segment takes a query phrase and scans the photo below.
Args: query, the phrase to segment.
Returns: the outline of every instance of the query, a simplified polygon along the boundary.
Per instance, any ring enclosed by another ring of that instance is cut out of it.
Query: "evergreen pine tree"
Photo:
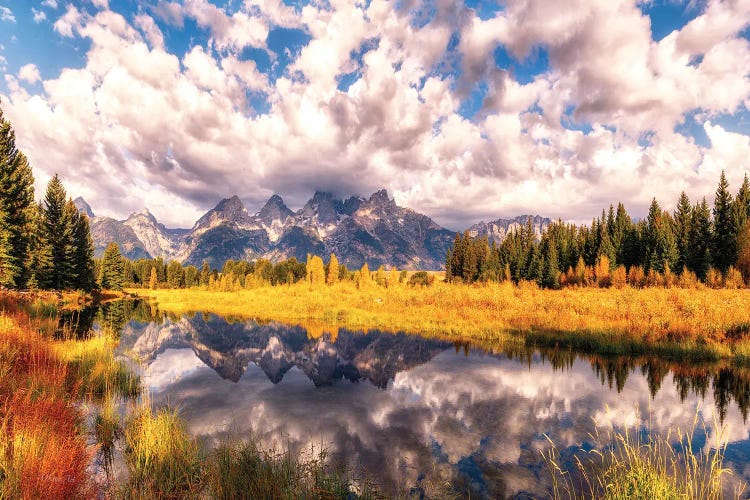
[[[650,207],[647,221],[645,242],[646,244],[646,259],[647,269],[652,269],[659,272],[664,272],[665,269],[674,269],[679,255],[671,218],[667,213],[663,212],[655,198],[654,198]]]
[[[659,219],[662,214],[661,208],[655,198],[653,198],[646,221],[646,229],[643,240],[645,253],[645,269],[649,269],[653,261],[658,261],[659,257],[655,255],[655,251],[657,236]]]
[[[750,221],[746,221],[740,229],[738,236],[738,256],[736,266],[741,273],[746,284],[750,285]]]
[[[46,232],[44,208],[41,203],[34,205],[30,218],[30,229],[32,237],[29,244],[29,261],[30,276],[28,282],[28,287],[42,289],[51,287],[52,263],[52,255]]]
[[[88,216],[80,213],[76,212],[73,233],[74,255],[73,261],[75,281],[74,287],[85,291],[90,291],[94,289],[96,285],[96,280],[94,266],[94,247],[89,225]]]
[[[627,264],[627,246],[625,242],[632,225],[631,219],[622,203],[618,203],[616,214],[611,232],[611,240],[616,253],[616,264]]]
[[[12,257],[12,249],[10,241],[11,233],[4,224],[7,217],[5,213],[0,208],[0,287],[7,287],[11,288],[15,286],[15,280],[19,273],[19,269]]]
[[[452,271],[451,267],[452,261],[452,252],[450,247],[446,252],[445,269],[445,281],[450,283],[452,280]]]
[[[711,253],[714,265],[723,273],[731,266],[735,263],[737,251],[737,224],[732,197],[728,190],[728,183],[724,171],[722,171],[718,188],[717,188],[713,211],[714,217],[713,246]]]
[[[750,220],[750,181],[747,174],[745,174],[744,179],[735,201],[735,208],[736,226],[739,230],[744,225],[746,221]]]
[[[583,255],[586,265],[593,266],[598,258],[599,252],[599,239],[600,231],[599,227],[600,225],[598,219],[594,219],[592,222],[591,227],[583,232]]]
[[[471,239],[467,231],[464,236],[464,244],[465,254],[462,273],[463,279],[465,283],[472,283],[477,279],[479,268],[479,260],[478,249],[475,241]]]
[[[674,214],[674,232],[679,256],[676,265],[676,269],[682,270],[686,266],[688,262],[690,246],[689,237],[692,220],[692,207],[686,194],[682,192],[679,199],[677,207]]]
[[[606,225],[601,232],[601,240],[599,246],[599,256],[604,255],[608,258],[608,262],[609,262],[611,266],[614,266],[616,261],[616,251],[614,246],[611,241],[610,237],[609,232]]]
[[[72,286],[73,280],[73,268],[72,264],[73,258],[73,218],[75,214],[75,207],[71,210],[66,201],[66,192],[57,174],[48,183],[44,204],[44,232],[51,254],[51,267],[47,285],[52,288],[60,290]]]
[[[689,247],[687,267],[698,276],[701,280],[705,279],[708,270],[712,263],[710,252],[712,237],[712,232],[709,208],[705,198],[692,209],[688,248]]]
[[[100,278],[99,278],[101,289],[121,290],[123,285],[123,264],[122,259],[118,245],[112,241],[106,248],[102,258]]]
[[[0,224],[0,232],[7,241],[8,252],[3,266],[6,271],[5,276],[2,281],[6,286],[25,287],[29,276],[29,246],[32,234],[30,230],[30,223],[34,208],[34,194],[33,187],[34,181],[31,168],[24,154],[17,150],[15,144],[15,134],[9,122],[4,119],[2,111],[0,109],[0,210],[4,215],[3,220]]]
[[[547,245],[548,250],[545,255],[544,262],[544,269],[542,275],[542,285],[543,287],[555,289],[559,287],[559,274],[557,252],[555,244]]]
[[[209,284],[211,273],[210,267],[206,261],[204,261],[201,269],[200,276],[200,286],[208,286]]]

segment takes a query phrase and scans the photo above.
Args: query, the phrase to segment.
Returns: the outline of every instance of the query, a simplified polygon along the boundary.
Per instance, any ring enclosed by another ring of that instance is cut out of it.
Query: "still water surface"
[[[575,452],[603,447],[607,426],[627,426],[665,434],[670,427],[691,428],[697,414],[699,423],[694,442],[699,449],[715,441],[714,420],[727,425],[727,464],[740,478],[750,479],[750,445],[747,415],[750,404],[750,371],[722,365],[684,365],[643,358],[606,358],[563,351],[524,348],[487,350],[410,335],[375,332],[309,332],[300,326],[227,319],[215,315],[193,314],[175,317],[162,316],[143,304],[123,303],[108,306],[94,318],[94,330],[113,327],[121,332],[120,351],[139,361],[144,384],[156,405],[178,406],[192,433],[208,441],[252,434],[264,444],[297,449],[326,448],[331,460],[365,474],[385,491],[429,492],[446,485],[472,498],[543,497],[549,493],[548,469],[539,450],[549,449],[548,435],[567,460]]]

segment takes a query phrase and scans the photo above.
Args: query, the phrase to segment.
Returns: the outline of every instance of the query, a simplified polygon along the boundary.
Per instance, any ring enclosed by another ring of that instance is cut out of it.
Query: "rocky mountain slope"
[[[532,224],[532,228],[537,239],[540,239],[545,229],[552,223],[551,219],[542,217],[538,215],[523,215],[510,219],[499,219],[489,222],[482,221],[471,226],[468,230],[470,236],[475,237],[487,236],[489,241],[493,241],[498,244],[502,242],[507,236],[511,232],[518,230],[527,224],[529,218]]]
[[[303,262],[309,253],[319,255],[326,259],[334,252],[339,260],[352,269],[361,267],[366,262],[373,269],[382,265],[402,269],[443,269],[446,254],[455,233],[440,226],[427,216],[397,205],[384,189],[366,198],[354,196],[344,200],[335,198],[331,193],[317,192],[302,208],[295,212],[288,208],[280,196],[273,195],[257,213],[251,214],[237,196],[222,200],[199,219],[191,229],[172,230],[159,223],[147,209],[130,215],[125,221],[95,216],[86,202],[80,198],[75,201],[80,211],[89,215],[98,256],[110,241],[116,241],[128,258],[157,257],[200,266],[205,261],[217,269],[228,259],[249,259],[265,258],[275,261],[293,257]],[[526,222],[526,216],[507,221],[503,220],[478,224],[469,229],[476,235],[486,234],[499,242],[515,227]],[[539,235],[550,221],[537,216],[532,219]]]

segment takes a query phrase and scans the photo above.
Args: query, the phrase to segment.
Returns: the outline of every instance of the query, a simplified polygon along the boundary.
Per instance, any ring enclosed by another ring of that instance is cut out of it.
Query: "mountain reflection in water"
[[[549,448],[548,435],[567,461],[579,450],[605,446],[595,431],[610,426],[640,426],[665,435],[670,427],[691,428],[696,415],[708,428],[695,431],[698,447],[714,442],[714,413],[728,426],[727,465],[745,479],[750,479],[750,444],[746,422],[750,395],[750,371],[722,363],[685,365],[651,358],[609,357],[574,353],[568,350],[540,350],[517,346],[482,349],[410,335],[373,332],[364,334],[346,330],[309,334],[305,327],[250,321],[228,321],[212,314],[165,318],[144,306],[129,304],[123,314],[102,314],[101,318],[131,318],[120,325],[121,349],[141,362],[145,386],[150,388],[154,404],[178,405],[192,433],[209,440],[251,433],[263,442],[300,449],[323,445],[334,462],[363,472],[386,492],[423,488],[428,494],[448,486],[462,495],[489,498],[547,496],[549,478],[541,452]]]

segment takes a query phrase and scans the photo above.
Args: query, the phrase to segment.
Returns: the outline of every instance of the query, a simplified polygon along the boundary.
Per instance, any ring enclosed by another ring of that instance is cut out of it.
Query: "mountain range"
[[[399,207],[384,189],[366,198],[355,196],[342,200],[329,193],[317,192],[302,208],[295,212],[288,208],[280,196],[274,194],[257,213],[251,215],[237,195],[224,199],[200,218],[191,229],[172,229],[164,227],[147,209],[131,214],[125,221],[96,216],[86,201],[79,197],[74,201],[79,210],[89,216],[96,255],[100,257],[109,242],[117,242],[124,256],[131,259],[148,258],[161,258],[199,266],[206,260],[211,267],[220,268],[226,260],[266,258],[275,261],[294,257],[301,261],[306,260],[308,254],[321,255],[325,260],[334,252],[341,263],[352,269],[361,267],[366,261],[371,268],[382,266],[409,269],[443,269],[446,254],[452,243],[455,232],[440,226],[427,216],[405,207]],[[499,219],[488,223],[482,222],[467,228],[471,236],[485,236],[499,244],[510,232],[524,224],[530,218],[538,238],[551,221],[547,218],[523,215],[512,219]]]

